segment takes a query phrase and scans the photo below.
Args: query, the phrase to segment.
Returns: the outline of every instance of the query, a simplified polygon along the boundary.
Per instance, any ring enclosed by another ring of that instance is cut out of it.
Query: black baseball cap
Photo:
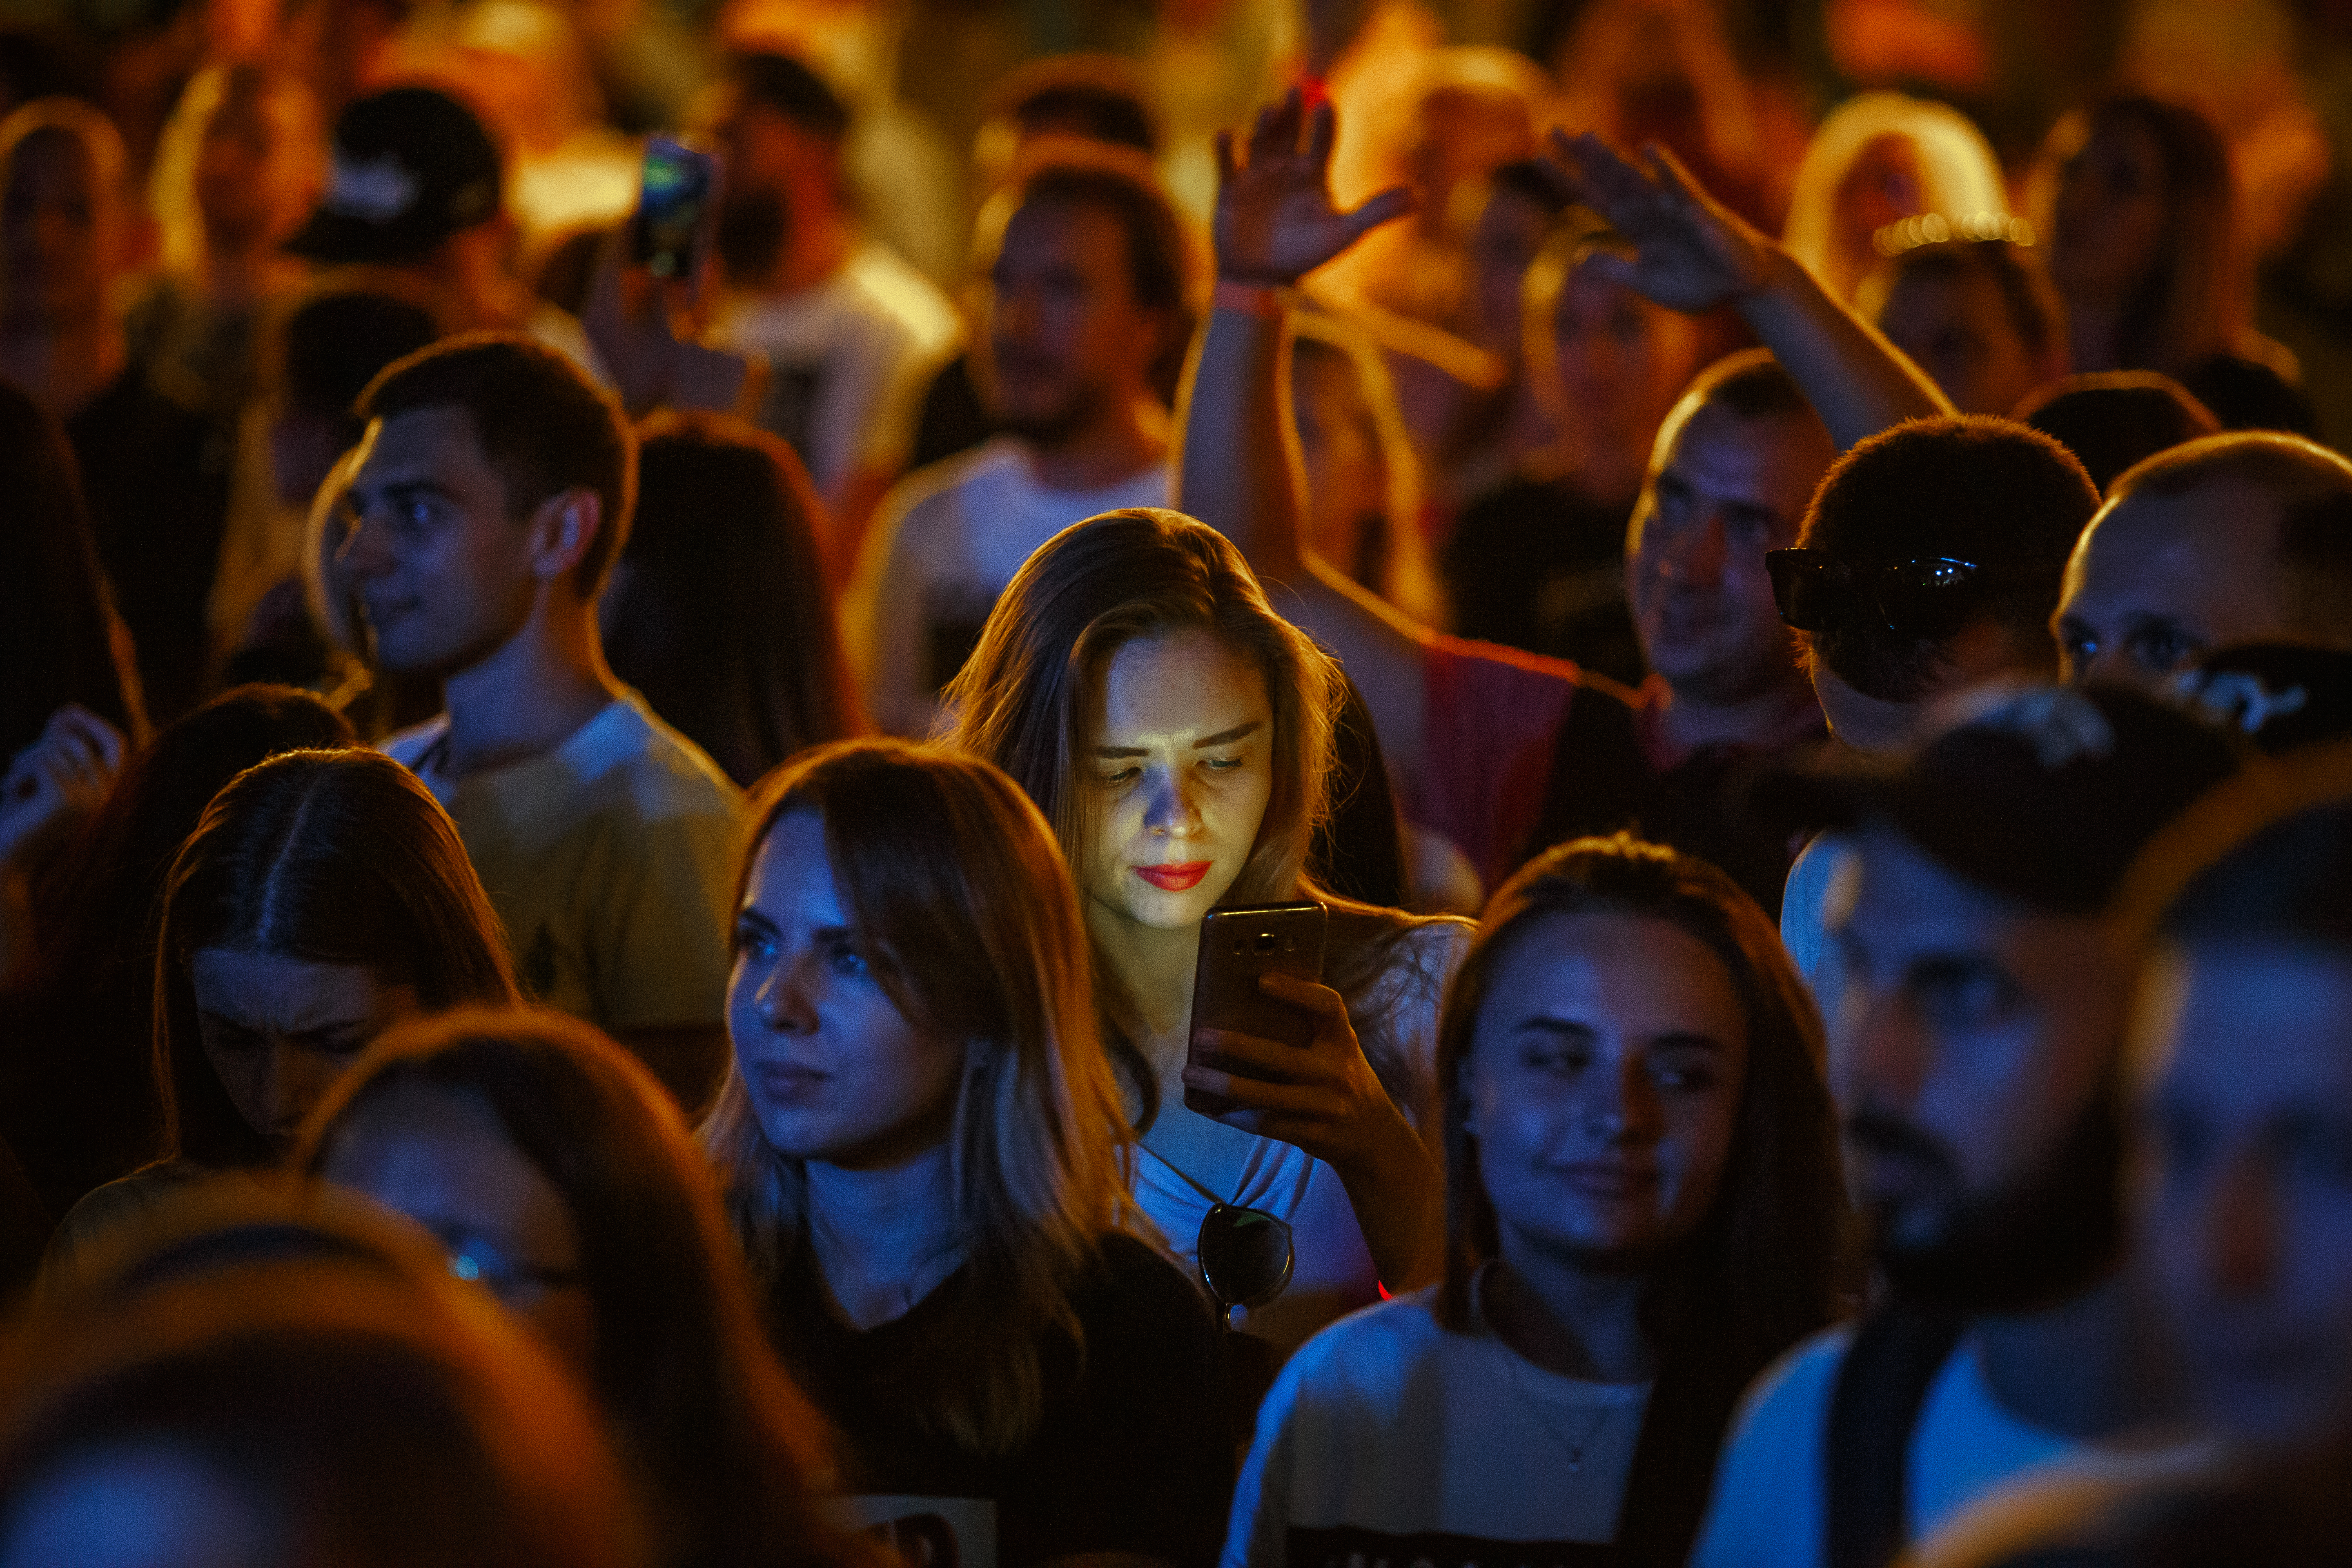
[[[328,264],[394,264],[423,258],[450,236],[488,220],[501,209],[503,170],[498,149],[476,116],[455,98],[431,88],[406,85],[356,100],[337,118],[332,138],[331,184],[320,205],[284,247],[294,254]]]
[[[1983,889],[2053,913],[2093,915],[2106,908],[2137,851],[2162,827],[2238,767],[2242,749],[2231,734],[2170,702],[2124,688],[2012,684],[1970,693],[1927,740],[1893,759],[1824,755],[1769,775],[1758,785],[1755,805],[1776,817],[1822,828],[1885,823],[1952,871]]]

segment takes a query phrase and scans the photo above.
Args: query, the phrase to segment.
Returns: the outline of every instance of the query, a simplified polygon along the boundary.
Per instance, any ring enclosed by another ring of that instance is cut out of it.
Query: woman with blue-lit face
[[[1013,782],[989,763],[939,749],[872,740],[821,746],[787,763],[752,793],[754,833],[739,883],[727,1013],[733,1068],[701,1135],[727,1185],[729,1214],[764,1292],[777,1345],[835,1429],[857,1494],[843,1505],[865,1525],[950,1531],[955,1552],[1021,1562],[1110,1551],[1184,1563],[1211,1555],[1233,1458],[1216,1402],[1215,1328],[1195,1287],[1134,1234],[1118,1146],[1130,1137],[1096,1027],[1082,900],[1044,818]]]
[[[1298,1357],[1268,1395],[1237,1490],[1229,1549],[1255,1560],[1296,1531],[1339,1524],[1393,1537],[1608,1544],[1631,1562],[1681,1562],[1688,1557],[1732,1408],[1755,1374],[1829,1319],[1843,1201],[1819,1022],[1768,917],[1717,868],[1622,834],[1564,843],[1531,862],[1500,889],[1448,993],[1438,1033],[1448,1194],[1445,1279],[1332,1326]],[[1408,1486],[1324,1488],[1323,1476],[1412,1477]]]
[[[963,1045],[910,1022],[875,976],[870,934],[860,930],[845,905],[827,856],[823,819],[812,810],[788,811],[774,823],[751,858],[735,926],[736,962],[727,1001],[738,1072],[767,1144],[782,1158],[873,1168],[915,1158],[946,1144],[963,1062]]]
[[[1747,1061],[1747,1020],[1725,963],[1695,936],[1658,918],[1573,912],[1531,921],[1499,959],[1462,1072],[1465,1127],[1475,1144],[1479,1179],[1496,1212],[1504,1268],[1527,1277],[1567,1268],[1642,1266],[1687,1237],[1716,1199],[1729,1156]]]

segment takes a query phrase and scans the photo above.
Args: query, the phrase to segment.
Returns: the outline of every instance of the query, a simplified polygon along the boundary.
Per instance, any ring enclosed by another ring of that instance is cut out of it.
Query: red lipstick
[[[1202,861],[1133,867],[1136,873],[1161,890],[1175,892],[1188,890],[1201,882],[1211,868],[1212,862]]]

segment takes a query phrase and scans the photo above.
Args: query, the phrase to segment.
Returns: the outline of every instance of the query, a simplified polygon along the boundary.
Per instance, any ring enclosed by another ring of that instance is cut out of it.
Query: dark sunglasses
[[[1979,601],[1975,590],[1990,584],[1991,572],[1977,563],[1951,558],[1922,558],[1886,563],[1855,564],[1819,550],[1797,548],[1767,552],[1765,558],[1780,616],[1790,627],[1809,632],[1829,632],[1873,622],[1900,635],[1938,638],[1960,630]]]
[[[1211,1204],[1197,1234],[1195,1254],[1202,1280],[1222,1310],[1220,1316],[1229,1324],[1234,1309],[1255,1309],[1276,1300],[1291,1281],[1296,1261],[1293,1230],[1289,1224],[1263,1210],[1230,1204],[1147,1145],[1138,1145],[1140,1152],[1150,1156]]]
[[[1261,1210],[1217,1203],[1209,1210],[1197,1234],[1196,1251],[1202,1280],[1227,1314],[1234,1308],[1254,1309],[1272,1301],[1288,1286],[1295,1268],[1295,1247],[1291,1225]]]

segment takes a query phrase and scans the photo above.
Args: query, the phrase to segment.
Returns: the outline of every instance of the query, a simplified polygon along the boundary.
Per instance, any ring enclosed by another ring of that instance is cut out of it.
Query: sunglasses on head
[[[1990,583],[1991,572],[1977,563],[1948,557],[1921,558],[1884,563],[1853,563],[1816,549],[1794,548],[1767,552],[1765,558],[1780,616],[1790,628],[1824,633],[1874,623],[1903,636],[1941,637],[1960,630],[1979,601],[1975,590]]]

